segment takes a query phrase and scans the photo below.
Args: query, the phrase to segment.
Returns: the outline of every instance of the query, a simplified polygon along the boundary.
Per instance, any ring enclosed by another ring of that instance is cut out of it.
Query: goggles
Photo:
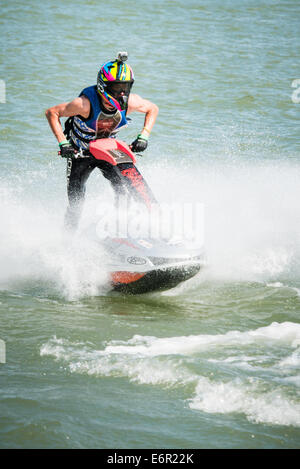
[[[131,82],[106,82],[105,85],[106,83],[105,91],[115,98],[117,98],[123,95],[128,96],[129,96],[133,81],[129,81]]]

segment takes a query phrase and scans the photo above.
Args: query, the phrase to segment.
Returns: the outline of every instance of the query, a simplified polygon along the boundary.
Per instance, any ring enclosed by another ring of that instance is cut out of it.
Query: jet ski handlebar
[[[71,157],[75,159],[80,159],[94,157],[95,159],[105,161],[109,163],[114,166],[121,162],[125,162],[125,159],[134,164],[136,163],[136,158],[129,145],[124,142],[120,140],[109,138],[104,138],[91,141],[89,145],[89,149],[87,150],[79,149],[81,150],[74,150],[74,156]]]

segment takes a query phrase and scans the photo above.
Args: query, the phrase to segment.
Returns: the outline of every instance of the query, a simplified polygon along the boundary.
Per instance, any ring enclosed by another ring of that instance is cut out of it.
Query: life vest
[[[79,96],[83,96],[83,95],[89,99],[91,107],[89,116],[86,119],[79,115],[69,118],[65,124],[65,134],[77,148],[88,149],[90,141],[101,138],[115,137],[118,131],[123,127],[128,125],[128,121],[126,117],[126,110],[122,111],[117,110],[110,112],[104,109],[101,104],[101,99],[97,91],[96,85],[85,88],[86,89],[82,90]]]

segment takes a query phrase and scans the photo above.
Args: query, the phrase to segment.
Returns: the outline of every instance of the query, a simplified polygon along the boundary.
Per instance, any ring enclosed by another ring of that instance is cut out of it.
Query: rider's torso
[[[126,117],[126,110],[122,111],[116,110],[111,113],[108,111],[103,109],[96,85],[85,88],[79,96],[83,95],[89,99],[91,108],[89,116],[85,119],[81,116],[77,115],[72,119],[70,133],[70,138],[77,148],[88,149],[89,142],[98,138],[103,138],[114,137],[120,129],[128,124]]]

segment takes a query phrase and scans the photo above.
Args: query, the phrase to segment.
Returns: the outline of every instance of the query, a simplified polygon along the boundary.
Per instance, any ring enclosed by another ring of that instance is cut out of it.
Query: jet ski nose
[[[113,259],[110,276],[112,288],[117,291],[125,293],[138,294],[169,289],[175,287],[180,283],[193,277],[200,271],[204,264],[204,256],[202,250],[197,252],[184,250],[182,245],[171,246],[166,242],[155,240],[110,239],[106,241],[108,246],[110,243],[110,251]]]

